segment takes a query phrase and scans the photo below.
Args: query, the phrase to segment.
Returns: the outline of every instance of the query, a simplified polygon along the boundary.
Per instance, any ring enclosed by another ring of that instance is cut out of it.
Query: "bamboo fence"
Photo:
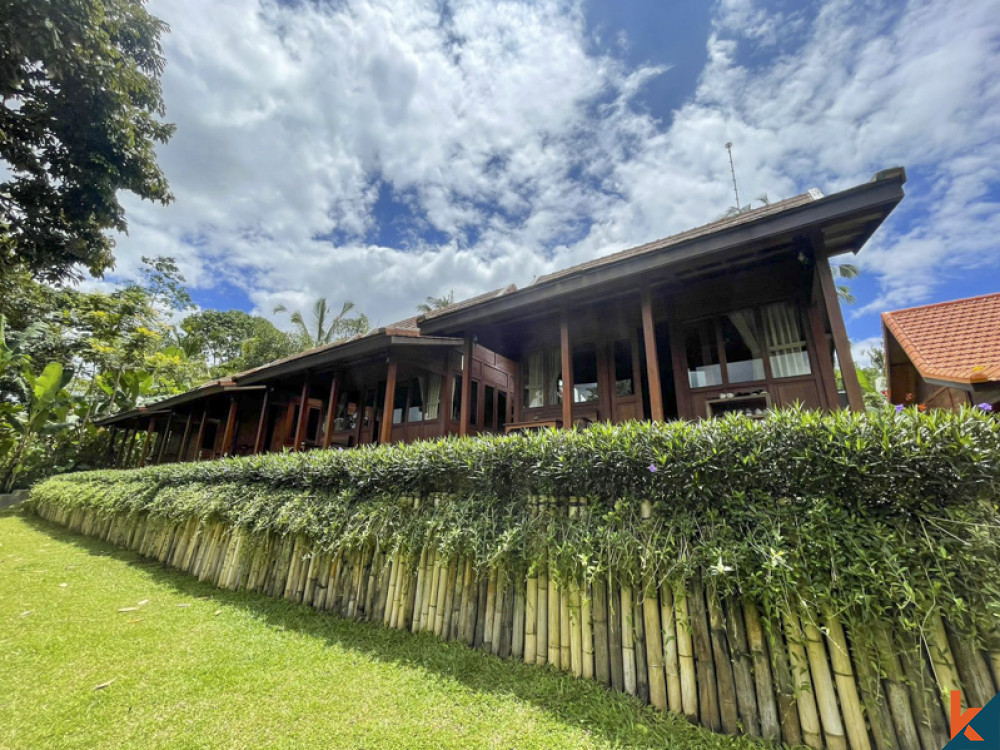
[[[430,547],[411,557],[397,550],[369,549],[318,550],[303,536],[251,535],[216,522],[170,521],[142,515],[106,517],[91,510],[37,503],[35,513],[72,530],[128,548],[218,586],[284,598],[344,617],[434,635],[530,664],[545,665],[636,695],[659,709],[672,711],[713,730],[822,749],[869,750],[936,750],[949,741],[947,718],[950,690],[961,690],[965,705],[982,706],[1000,690],[1000,651],[980,651],[959,637],[941,617],[934,617],[919,648],[896,652],[888,629],[853,639],[841,618],[829,611],[807,618],[789,609],[768,619],[755,603],[721,596],[696,577],[684,589],[658,585],[650,579],[633,588],[609,576],[584,584],[554,580],[545,563],[516,577],[503,570],[480,571],[469,557],[446,558]]]

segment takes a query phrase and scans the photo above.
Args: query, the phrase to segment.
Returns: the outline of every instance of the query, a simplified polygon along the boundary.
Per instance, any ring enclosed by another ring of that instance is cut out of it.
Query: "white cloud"
[[[995,266],[1000,213],[995,207],[1000,156],[1000,67],[996,51],[1000,25],[993,3],[914,0],[906,5],[833,0],[814,10],[783,14],[751,0],[727,0],[719,5],[698,90],[665,123],[632,105],[657,67],[629,68],[618,59],[622,43],[604,52],[596,46],[578,3],[557,1],[460,3],[363,1],[344,6],[264,2],[253,12],[243,0],[157,0],[150,9],[171,23],[164,85],[169,117],[179,130],[160,157],[178,201],[168,208],[127,201],[131,235],[119,242],[119,273],[134,274],[139,255],[174,254],[191,280],[208,289],[222,279],[243,287],[263,313],[279,302],[302,308],[317,296],[351,300],[381,324],[409,315],[423,297],[453,290],[459,298],[683,229],[720,216],[733,202],[724,142],[733,141],[743,199],[766,193],[774,200],[817,185],[827,193],[865,180],[877,169],[903,163],[912,173],[910,196],[857,262],[880,279],[881,295],[860,302],[861,313],[928,299],[945,272]],[[377,246],[379,183],[409,215],[397,247]]]

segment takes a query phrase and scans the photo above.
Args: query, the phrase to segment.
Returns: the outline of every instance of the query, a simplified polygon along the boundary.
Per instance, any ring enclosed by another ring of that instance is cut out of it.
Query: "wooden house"
[[[811,408],[832,409],[840,407],[834,356],[840,363],[849,407],[861,410],[862,400],[828,259],[859,250],[903,197],[904,171],[898,168],[880,172],[869,182],[825,197],[817,190],[541,277],[525,288],[507,287],[351,340],[311,350],[100,422],[120,431],[114,463],[195,460],[225,455],[410,441],[452,434],[500,433],[546,426],[569,427],[600,421],[699,419],[735,410],[757,417],[769,408],[799,403]]]
[[[963,405],[986,403],[1000,411],[1000,293],[986,295],[884,313],[882,319],[887,376],[888,396],[891,403],[953,409]]]

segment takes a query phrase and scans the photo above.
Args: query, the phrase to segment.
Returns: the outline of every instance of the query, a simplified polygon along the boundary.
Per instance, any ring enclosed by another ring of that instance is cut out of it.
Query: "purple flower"
[[[976,408],[981,410],[985,412],[992,412],[993,408],[988,402],[982,402],[984,403],[976,404]]]
[[[902,412],[904,408],[904,404],[899,404],[895,406],[895,411],[898,412]]]
[[[655,464],[656,463],[651,463],[648,467],[648,468],[651,473],[655,473],[657,472],[657,468]]]

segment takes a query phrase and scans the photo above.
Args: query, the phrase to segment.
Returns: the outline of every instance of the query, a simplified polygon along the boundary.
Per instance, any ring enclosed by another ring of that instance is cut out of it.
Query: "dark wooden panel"
[[[789,406],[797,402],[808,408],[822,408],[821,396],[816,378],[800,380],[788,381],[776,381],[772,386],[772,395],[773,403],[778,407]]]

